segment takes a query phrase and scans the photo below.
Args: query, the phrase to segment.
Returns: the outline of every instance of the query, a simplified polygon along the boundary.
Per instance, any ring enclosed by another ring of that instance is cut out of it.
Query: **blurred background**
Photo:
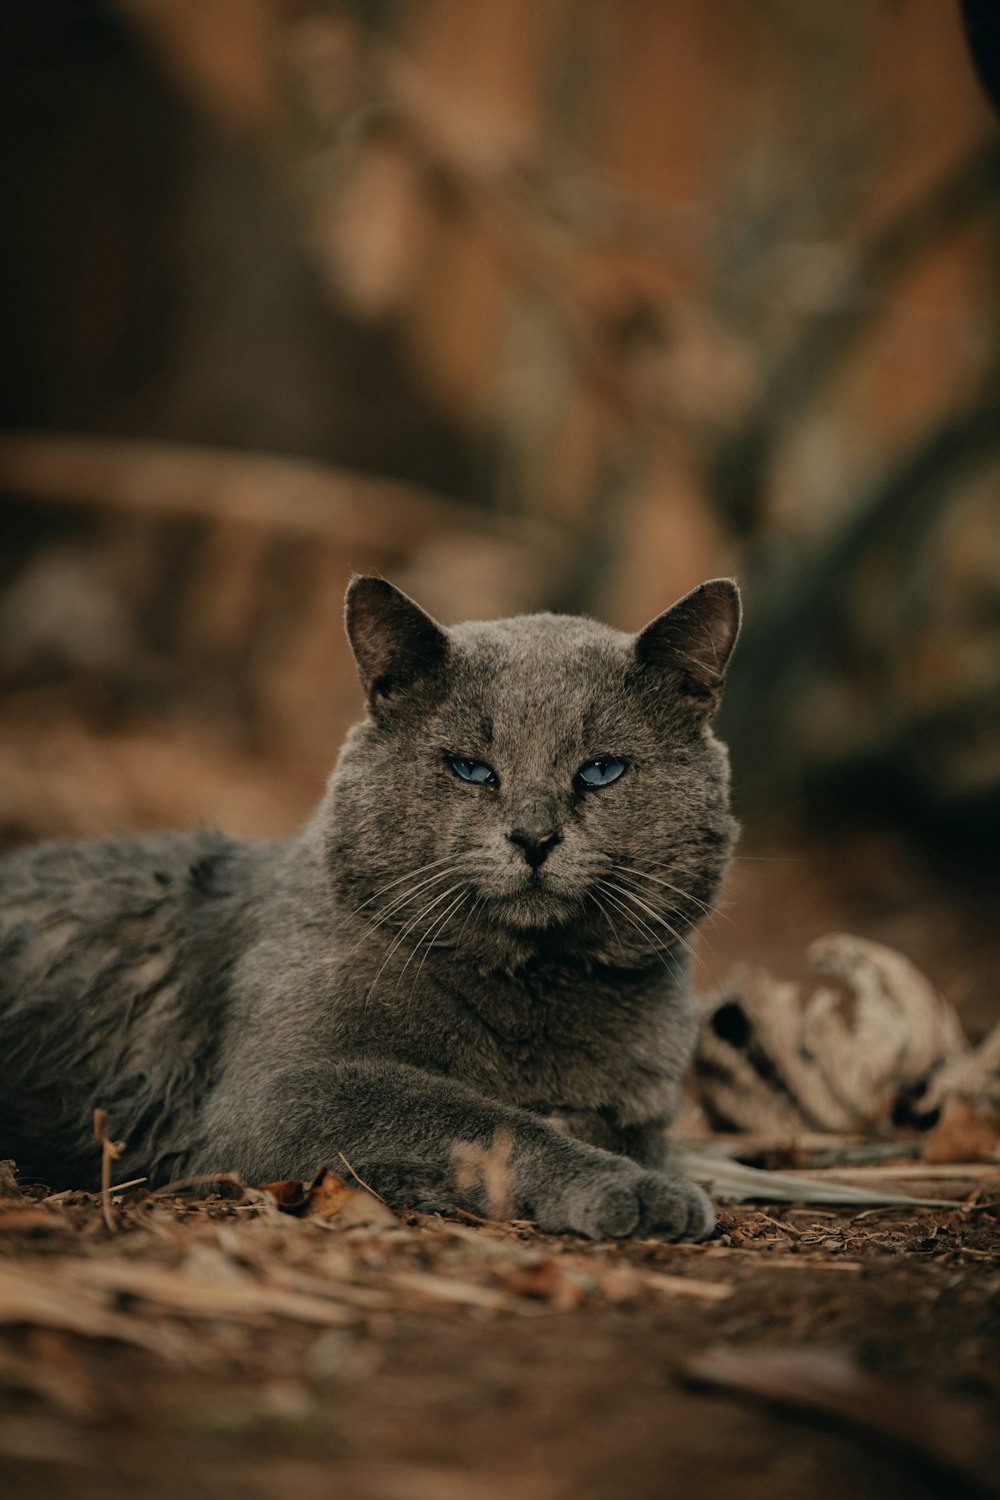
[[[32,838],[211,822],[251,836],[287,831],[313,806],[360,696],[340,624],[344,586],[352,570],[381,570],[445,621],[543,608],[579,610],[634,629],[706,576],[738,574],[748,619],[720,724],[732,747],[744,851],[704,948],[707,984],[735,958],[765,960],[791,974],[816,933],[841,925],[904,947],[981,1028],[998,1015],[1000,761],[1000,127],[987,98],[998,71],[994,5],[943,0],[496,0],[4,0],[0,7],[0,493],[0,835],[7,846]]]

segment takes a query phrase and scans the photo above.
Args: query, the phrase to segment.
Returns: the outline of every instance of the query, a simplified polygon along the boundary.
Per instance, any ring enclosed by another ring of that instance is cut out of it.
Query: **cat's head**
[[[406,934],[406,944],[460,945],[486,962],[551,947],[613,964],[635,965],[673,946],[706,912],[724,868],[736,827],[729,813],[727,757],[709,727],[741,620],[738,588],[730,579],[705,582],[633,636],[580,617],[542,614],[443,628],[397,588],[378,578],[360,577],[347,590],[347,627],[370,713],[349,735],[331,782],[325,832],[331,871],[343,903],[373,921]]]

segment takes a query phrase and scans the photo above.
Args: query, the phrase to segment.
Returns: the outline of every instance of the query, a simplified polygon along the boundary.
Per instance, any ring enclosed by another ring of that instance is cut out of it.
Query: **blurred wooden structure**
[[[0,673],[6,690],[0,708],[0,826],[10,838],[23,831],[94,833],[116,825],[219,821],[250,833],[279,832],[315,802],[346,727],[360,713],[360,693],[342,629],[343,592],[353,570],[386,572],[445,619],[534,608],[557,570],[557,539],[538,522],[490,519],[402,485],[274,456],[158,444],[38,435],[0,437],[0,488],[18,495],[33,524],[54,529],[58,542],[39,545],[37,533],[24,539],[25,559],[0,601]]]
[[[18,424],[167,442],[264,447],[450,494],[456,507],[413,575],[446,616],[521,603],[585,608],[634,627],[705,575],[738,570],[748,588],[750,626],[735,668],[727,723],[742,785],[767,798],[859,777],[885,798],[896,782],[912,809],[963,807],[975,822],[1000,799],[1000,566],[998,489],[1000,143],[966,54],[957,7],[905,0],[891,6],[684,0],[507,0],[486,7],[450,0],[92,0],[114,47],[117,121],[140,118],[167,192],[151,207],[136,189],[125,203],[110,174],[65,301],[78,321],[18,312],[39,398],[19,392]],[[203,663],[231,661],[263,579],[290,577],[253,530],[208,522],[221,588],[196,628],[230,635]],[[339,580],[368,556],[411,577],[396,541],[409,528],[374,508],[395,542],[372,553],[349,524],[330,574]],[[511,557],[525,588],[460,588],[476,571],[456,537],[495,538],[494,582]],[[11,55],[21,122],[37,118],[50,68]],[[290,725],[291,686],[269,696],[258,720]],[[64,73],[95,78],[78,28]],[[106,271],[108,245],[118,256],[131,307]],[[427,498],[399,502],[422,535]],[[120,536],[124,557],[138,525],[127,504]],[[58,340],[72,323],[73,359],[61,361]],[[549,539],[526,569],[536,523]],[[523,526],[519,551],[505,552],[510,526]],[[63,376],[37,374],[43,357]],[[71,126],[87,136],[85,107]]]

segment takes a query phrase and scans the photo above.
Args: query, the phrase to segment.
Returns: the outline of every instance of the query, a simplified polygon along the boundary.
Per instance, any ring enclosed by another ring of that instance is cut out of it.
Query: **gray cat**
[[[701,1190],[669,1169],[665,1128],[673,1116],[694,1036],[686,936],[710,907],[733,841],[726,754],[708,727],[739,626],[739,591],[728,579],[703,584],[633,637],[581,618],[542,614],[444,629],[387,581],[363,576],[347,590],[347,629],[368,701],[368,717],[349,732],[323,801],[303,829],[281,841],[242,842],[213,831],[41,846],[0,861],[0,1156],[15,1156],[23,1175],[81,1188],[95,1183],[94,1106],[108,1110],[111,1130],[129,1141],[126,1174],[165,1178],[235,1169],[250,1183],[310,1175],[342,1158],[393,1206],[532,1218],[543,1230],[602,1237],[702,1238],[712,1230],[713,1209]]]

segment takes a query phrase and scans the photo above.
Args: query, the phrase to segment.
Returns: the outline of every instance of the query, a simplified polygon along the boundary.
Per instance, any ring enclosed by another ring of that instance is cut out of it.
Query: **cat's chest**
[[[394,1035],[394,1051],[402,1044],[416,1063],[447,1074],[535,1112],[605,1110],[624,1120],[639,1121],[674,1113],[679,1080],[688,1060],[693,1035],[687,996],[670,986],[652,987],[642,996],[617,994],[614,985],[561,979],[532,982],[451,976],[435,987],[433,1006],[422,1006],[418,1017],[411,1012]]]

